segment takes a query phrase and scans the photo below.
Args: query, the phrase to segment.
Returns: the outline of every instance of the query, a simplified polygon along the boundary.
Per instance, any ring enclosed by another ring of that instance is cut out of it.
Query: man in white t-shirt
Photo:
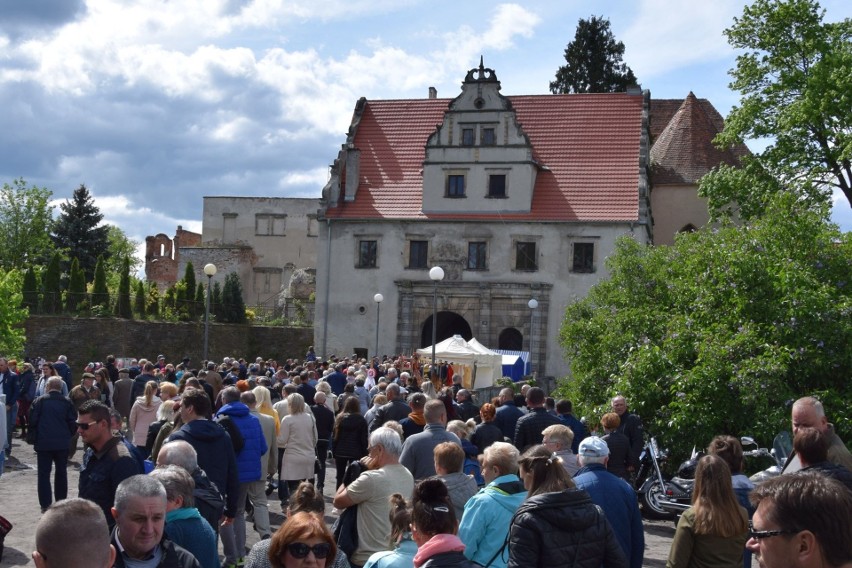
[[[348,486],[340,486],[332,504],[337,508],[344,509],[358,504],[357,526],[358,536],[358,547],[350,558],[350,564],[355,568],[363,566],[373,553],[387,549],[391,527],[389,518],[390,504],[389,499],[391,495],[398,493],[409,499],[414,487],[414,480],[410,472],[398,462],[402,449],[402,440],[396,432],[386,427],[380,427],[371,433],[369,440],[369,450],[370,470],[363,473]]]

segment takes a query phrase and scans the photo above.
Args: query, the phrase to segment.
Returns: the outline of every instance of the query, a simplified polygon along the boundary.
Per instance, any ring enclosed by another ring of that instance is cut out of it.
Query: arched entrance
[[[455,312],[443,311],[437,313],[436,344],[455,335],[460,335],[467,341],[473,338],[473,334],[469,325],[464,318]],[[424,322],[422,329],[420,347],[423,348],[432,345],[432,316],[430,315]]]
[[[498,339],[498,349],[512,351],[523,351],[523,336],[519,330],[509,327],[500,332]]]

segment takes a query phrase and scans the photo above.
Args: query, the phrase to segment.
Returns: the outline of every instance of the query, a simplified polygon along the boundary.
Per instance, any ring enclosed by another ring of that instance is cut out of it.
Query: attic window
[[[462,128],[462,146],[473,146],[475,143],[475,128]]]
[[[486,146],[494,146],[496,143],[496,132],[494,128],[487,127],[482,129],[481,138],[481,145]]]

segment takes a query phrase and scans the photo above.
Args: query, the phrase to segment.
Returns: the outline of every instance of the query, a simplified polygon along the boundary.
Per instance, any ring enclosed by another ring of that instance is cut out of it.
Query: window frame
[[[504,173],[488,173],[488,185],[486,197],[493,199],[504,199],[508,198],[508,175]],[[498,194],[493,192],[493,181],[499,178],[502,178],[502,193]]]
[[[466,198],[466,174],[460,173],[448,173],[446,176],[445,197],[457,199],[458,198]],[[454,180],[461,180],[461,192],[459,193],[456,184],[453,183]]]
[[[488,271],[488,242],[483,240],[481,241],[468,241],[468,252],[466,264],[466,270],[475,271]],[[481,245],[481,251],[477,251],[476,256],[472,256],[472,252],[475,245],[478,249]],[[472,258],[474,260],[481,260],[481,266],[479,262],[471,263]]]
[[[590,274],[596,272],[595,257],[596,248],[594,242],[586,241],[576,241],[572,245],[571,272],[581,274]],[[591,247],[591,251],[586,247]],[[584,261],[578,263],[578,260]]]
[[[484,126],[481,128],[480,139],[480,145],[489,147],[497,145],[497,128],[490,126]],[[490,133],[492,137],[490,140],[487,140],[486,133]]]
[[[476,145],[476,128],[472,126],[471,127],[463,126],[461,129],[460,145],[466,147],[471,147]],[[470,135],[468,140],[467,134]]]
[[[424,269],[428,268],[429,241],[424,239],[408,239],[408,260],[406,268],[409,269]],[[413,261],[415,257],[414,252],[416,242],[418,247],[423,246],[422,255],[422,263],[415,265]]]
[[[524,240],[518,239],[514,241],[515,259],[514,270],[524,272],[535,272],[539,270],[538,261],[538,243],[534,240]],[[521,266],[521,262],[522,258],[525,258],[531,266]],[[529,251],[525,251],[522,255],[522,248],[525,249],[532,245],[532,255],[530,256]]]
[[[361,238],[357,240],[358,245],[356,251],[357,255],[355,267],[361,269],[378,268],[378,240],[369,238]],[[372,248],[372,254],[364,249],[365,245]]]

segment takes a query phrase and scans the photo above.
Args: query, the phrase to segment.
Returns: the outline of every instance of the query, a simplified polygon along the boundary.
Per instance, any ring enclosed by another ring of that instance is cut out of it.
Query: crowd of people
[[[238,360],[170,365],[164,358],[131,360],[122,368],[111,355],[104,364],[89,364],[76,385],[65,359],[40,363],[41,372],[21,379],[10,362],[0,357],[0,377],[7,410],[7,442],[16,432],[34,446],[38,459],[38,501],[42,512],[33,555],[37,566],[219,567],[354,568],[501,568],[527,566],[642,567],[645,547],[643,525],[631,477],[638,467],[643,443],[642,421],[618,395],[592,433],[573,413],[571,401],[550,399],[540,387],[504,388],[492,400],[480,401],[447,366],[433,377],[416,359],[319,361],[311,349],[304,361]],[[692,506],[679,518],[667,567],[749,567],[753,553],[761,566],[852,567],[852,456],[834,432],[819,401],[808,396],[793,404],[794,453],[782,475],[755,487],[743,473],[743,450],[737,437],[715,436],[697,465]],[[67,463],[80,437],[84,446],[77,498],[68,499]],[[334,481],[335,527],[326,526],[323,491],[327,478]],[[58,548],[56,532],[71,524],[86,546]],[[268,500],[276,496],[286,519],[276,531],[271,525]],[[251,549],[246,546],[248,525],[261,538]],[[326,476],[326,463],[333,460],[335,472]]]

